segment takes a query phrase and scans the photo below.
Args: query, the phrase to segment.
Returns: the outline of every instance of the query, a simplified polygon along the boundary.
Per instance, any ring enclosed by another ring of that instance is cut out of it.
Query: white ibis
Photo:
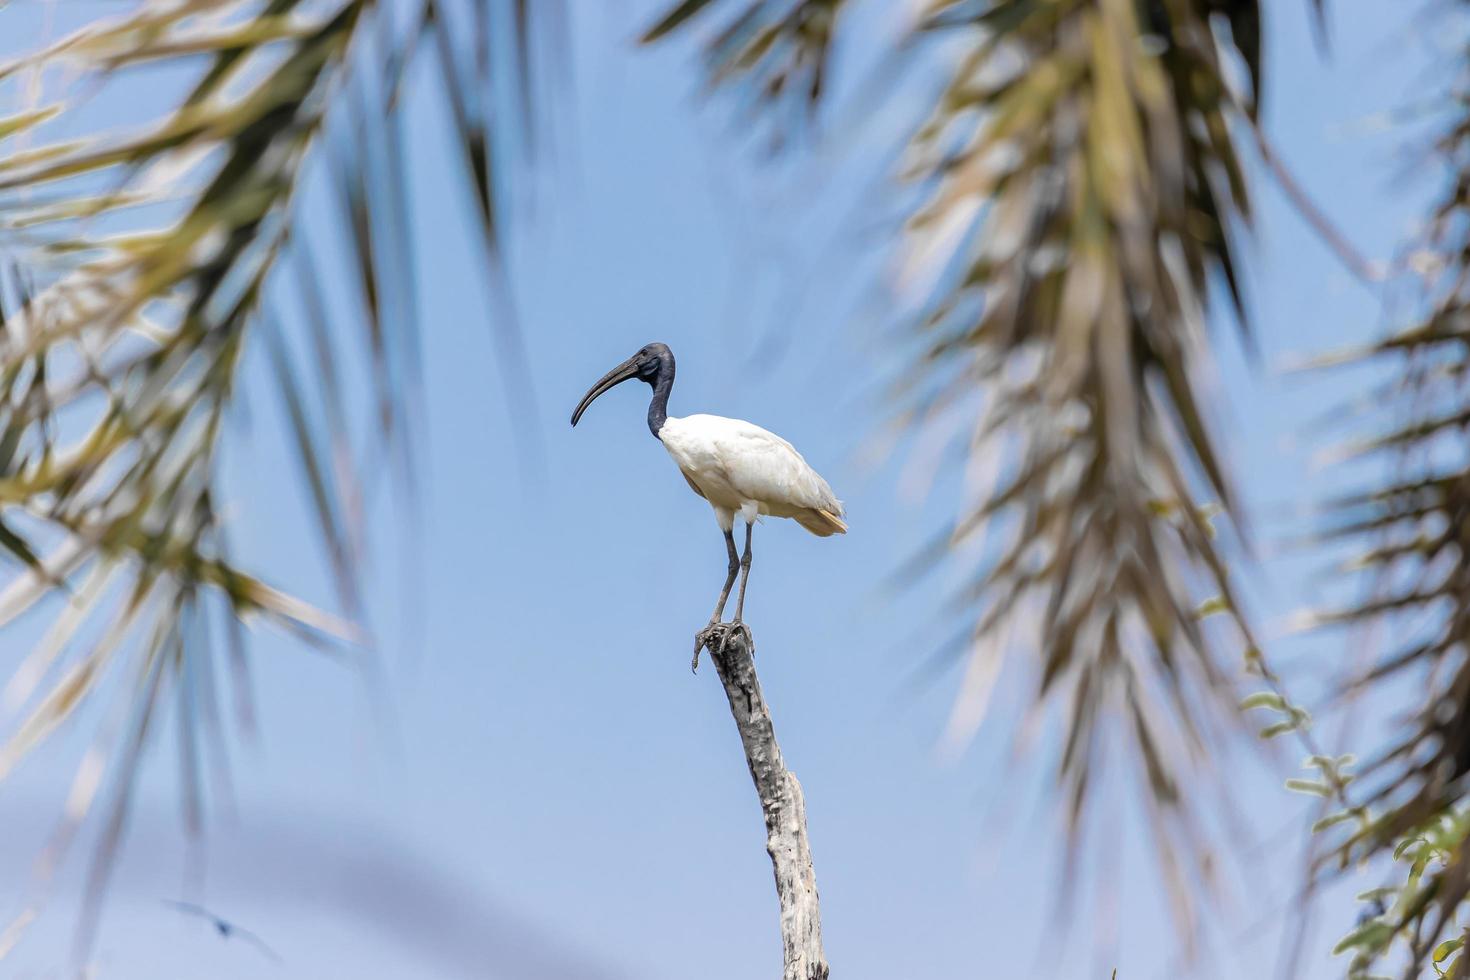
[[[574,427],[593,400],[623,381],[637,379],[649,384],[653,391],[647,417],[649,429],[671,455],[692,490],[710,503],[725,539],[728,559],[727,575],[709,624],[696,635],[695,664],[700,650],[722,626],[720,621],[737,574],[743,569],[732,628],[745,631],[741,616],[752,558],[751,541],[753,523],[762,515],[790,518],[815,535],[823,537],[846,532],[842,505],[826,482],[785,439],[744,420],[702,414],[679,418],[667,416],[667,405],[676,372],[672,351],[661,342],[647,345],[599,380],[584,396],[570,418]],[[738,557],[732,529],[737,515],[745,524],[744,552]]]

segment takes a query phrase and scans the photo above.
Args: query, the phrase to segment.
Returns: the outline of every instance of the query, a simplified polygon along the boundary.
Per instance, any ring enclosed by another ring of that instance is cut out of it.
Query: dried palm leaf
[[[971,466],[1000,471],[999,486],[975,501],[911,569],[918,574],[990,534],[982,563],[960,595],[975,684],[989,686],[1009,653],[1029,653],[1038,679],[1036,712],[1058,705],[1063,729],[1057,771],[1075,842],[1110,729],[1131,745],[1165,860],[1184,898],[1187,878],[1207,867],[1204,824],[1182,784],[1235,716],[1237,645],[1224,655],[1202,615],[1215,611],[1234,621],[1232,641],[1254,650],[1208,517],[1186,502],[1213,497],[1234,517],[1235,497],[1212,435],[1200,380],[1205,372],[1207,319],[1218,292],[1243,328],[1246,318],[1232,239],[1249,221],[1249,203],[1236,135],[1255,117],[1262,87],[1259,5],[1251,0],[935,0],[921,5],[920,33],[940,37],[957,56],[931,117],[912,140],[903,176],[923,192],[910,224],[908,250],[938,284],[918,324],[917,356],[902,375],[902,424],[919,433],[960,433]],[[650,39],[724,11],[706,47],[712,82],[743,82],[758,105],[771,105],[799,79],[802,99],[815,100],[844,3],[813,0],[685,0],[647,32]],[[1247,67],[1251,93],[1231,91],[1225,52],[1235,52]],[[969,691],[962,704],[985,704],[984,692]],[[972,710],[959,727],[972,731],[980,712]]]
[[[498,270],[501,218],[495,214],[497,114],[508,94],[489,89],[491,33],[515,38],[516,87],[531,85],[530,7],[510,0],[381,4],[366,0],[157,0],[87,25],[59,42],[0,66],[0,82],[61,65],[75,81],[59,101],[0,120],[0,246],[17,258],[0,319],[0,547],[17,569],[0,596],[0,623],[28,612],[55,616],[48,636],[12,677],[5,694],[21,719],[0,747],[0,776],[20,763],[113,679],[119,724],[78,772],[63,824],[43,868],[54,866],[111,777],[111,797],[90,879],[78,952],[88,951],[101,895],[126,822],[133,777],[166,698],[177,697],[187,818],[197,824],[203,801],[199,734],[209,735],[217,771],[225,765],[218,716],[223,674],[232,673],[243,717],[250,713],[241,621],[267,619],[314,642],[360,639],[364,457],[389,459],[407,483],[413,473],[409,421],[418,384],[418,332],[401,119],[407,74],[417,56],[439,61],[438,82],[456,111],[458,152],[468,161],[490,271]],[[272,588],[233,563],[220,514],[218,460],[245,361],[254,350],[264,353],[275,376],[299,467],[336,580],[340,619]],[[124,132],[48,140],[48,125],[67,121],[75,92],[109,88],[128,72],[162,68],[177,85],[156,120]],[[323,297],[297,199],[314,168],[340,203],[341,224],[311,230],[349,260],[355,296],[346,311]],[[343,378],[353,346],[366,353],[366,384]],[[208,622],[224,620],[226,647],[216,652]],[[283,262],[295,265],[294,296],[277,274]],[[330,322],[340,312],[356,313],[360,332]],[[371,405],[352,404],[351,392],[370,391]]]

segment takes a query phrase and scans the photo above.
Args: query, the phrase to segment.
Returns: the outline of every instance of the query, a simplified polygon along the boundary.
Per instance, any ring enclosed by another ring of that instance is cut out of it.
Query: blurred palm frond
[[[110,773],[113,799],[102,828],[79,943],[85,952],[142,753],[167,697],[175,697],[191,824],[202,806],[201,734],[223,768],[217,701],[224,689],[211,638],[225,636],[224,661],[248,724],[248,680],[240,621],[262,617],[314,641],[359,638],[364,474],[392,467],[411,483],[410,424],[418,381],[418,334],[403,124],[412,72],[426,57],[439,65],[431,78],[453,110],[455,152],[466,162],[490,274],[499,262],[503,219],[495,207],[508,98],[532,86],[531,7],[512,0],[379,4],[368,0],[157,0],[93,23],[34,53],[0,66],[0,84],[60,69],[71,82],[56,101],[0,119],[0,246],[13,257],[0,330],[0,545],[18,571],[0,595],[0,623],[34,609],[54,616],[48,635],[10,679],[8,704],[28,707],[0,751],[0,775],[10,771],[91,698],[109,675],[126,685],[109,736],[84,760],[46,869],[64,852]],[[220,510],[219,457],[247,355],[255,349],[275,380],[301,475],[336,581],[341,620],[274,589],[233,562]],[[118,133],[97,130],[82,92],[105,106],[136,68],[168,81],[154,120]],[[337,206],[341,222],[307,238],[298,198],[313,171]],[[323,289],[313,242],[352,270],[346,297]],[[491,79],[491,43],[516,64]],[[223,615],[224,631],[210,630],[211,609]],[[365,364],[362,385],[348,375],[356,363]],[[275,276],[285,261],[296,276]]]
[[[1235,685],[1202,618],[1216,612],[1232,619],[1248,650],[1254,648],[1207,515],[1189,502],[1210,497],[1236,513],[1228,472],[1217,453],[1200,392],[1207,369],[1207,314],[1218,289],[1243,327],[1246,313],[1230,239],[1249,218],[1248,196],[1235,138],[1241,101],[1229,88],[1221,50],[1234,44],[1260,90],[1258,11],[1254,3],[1013,2],[932,4],[926,29],[967,40],[952,79],[913,145],[906,175],[926,189],[927,199],[911,223],[915,250],[943,266],[921,325],[921,353],[910,369],[908,424],[922,428],[965,414],[971,458],[995,460],[1005,479],[963,513],[944,545],[952,550],[988,535],[980,568],[963,593],[972,619],[973,657],[1004,658],[1011,650],[986,643],[991,634],[1019,629],[1011,647],[1035,650],[1040,659],[1037,710],[1069,693],[1057,770],[1074,838],[1101,765],[1106,731],[1132,746],[1165,868],[1180,898],[1195,892],[1183,875],[1208,868],[1208,852],[1188,774],[1210,758],[1220,723],[1234,713]]]
[[[773,124],[772,145],[778,148],[784,143],[789,128],[811,117],[828,88],[833,38],[847,0],[684,0],[668,9],[640,38],[645,44],[657,41],[717,12],[730,12],[705,40],[703,54],[707,67],[707,84],[711,89],[736,82],[750,96],[747,110],[753,118],[769,117]]]
[[[957,598],[977,684],[992,685],[1010,648],[1033,650],[1038,658],[1037,712],[1065,700],[1057,771],[1075,841],[1109,728],[1133,747],[1165,861],[1183,895],[1185,863],[1201,868],[1202,825],[1182,784],[1234,713],[1235,687],[1202,617],[1221,612],[1253,650],[1209,517],[1188,502],[1214,498],[1234,517],[1234,494],[1211,434],[1206,400],[1207,319],[1219,295],[1244,329],[1247,314],[1231,238],[1249,221],[1249,201],[1236,138],[1255,117],[1262,84],[1259,6],[1251,0],[934,0],[920,6],[918,34],[940,38],[948,79],[928,122],[913,136],[903,174],[923,195],[910,223],[906,276],[933,285],[915,341],[919,353],[901,377],[902,423],[915,432],[962,433],[969,469],[997,480],[911,568],[919,574],[983,540],[981,565]],[[686,0],[648,33],[658,38],[694,17],[729,11],[732,17],[707,46],[712,81],[747,82],[765,103],[826,58],[839,3]],[[1231,52],[1245,65],[1249,93],[1231,89]]]
[[[1329,501],[1323,539],[1361,549],[1347,570],[1363,587],[1361,599],[1320,617],[1325,626],[1356,626],[1392,638],[1375,662],[1348,682],[1347,691],[1356,694],[1409,681],[1418,703],[1398,735],[1362,769],[1368,791],[1360,800],[1378,815],[1369,827],[1346,843],[1344,852],[1358,859],[1432,840],[1437,867],[1426,873],[1421,861],[1381,945],[1365,949],[1367,962],[1385,953],[1392,937],[1405,936],[1412,952],[1411,970],[1423,964],[1440,940],[1461,934],[1457,916],[1470,896],[1470,863],[1466,863],[1464,801],[1470,788],[1470,455],[1465,448],[1470,419],[1466,380],[1470,380],[1470,115],[1464,76],[1445,101],[1446,120],[1429,153],[1448,178],[1413,254],[1423,282],[1416,321],[1349,360],[1379,367],[1389,376],[1367,411],[1372,432],[1350,447],[1347,456],[1374,469],[1373,483]]]

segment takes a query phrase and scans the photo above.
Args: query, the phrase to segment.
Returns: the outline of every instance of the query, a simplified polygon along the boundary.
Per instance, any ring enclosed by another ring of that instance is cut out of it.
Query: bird
[[[163,898],[162,902],[180,912],[204,919],[209,923],[222,939],[237,938],[253,946],[264,955],[278,965],[284,961],[261,937],[226,920],[198,904]]]
[[[668,345],[650,342],[605,375],[589,389],[570,416],[573,428],[593,401],[620,383],[637,379],[653,389],[647,417],[648,429],[664,446],[692,490],[710,504],[725,540],[728,572],[708,625],[696,634],[692,668],[697,669],[700,650],[717,639],[720,653],[733,631],[751,640],[743,620],[743,608],[752,559],[751,540],[754,523],[763,515],[791,519],[820,538],[848,532],[844,506],[827,483],[788,441],[748,421],[700,413],[681,418],[669,416],[667,408],[675,377],[675,358]],[[740,581],[734,618],[727,628],[720,622],[738,573]],[[735,519],[744,522],[744,551],[737,554],[734,532]]]

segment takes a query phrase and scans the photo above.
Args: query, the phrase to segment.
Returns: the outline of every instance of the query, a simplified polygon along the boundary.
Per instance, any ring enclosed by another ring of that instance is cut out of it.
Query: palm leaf
[[[1470,121],[1462,76],[1443,98],[1439,134],[1429,149],[1433,164],[1445,172],[1445,184],[1411,253],[1429,258],[1419,285],[1423,291],[1408,322],[1376,345],[1330,361],[1376,365],[1388,378],[1360,408],[1338,411],[1362,431],[1340,455],[1344,460],[1371,464],[1372,480],[1327,502],[1320,537],[1325,543],[1356,551],[1343,576],[1361,588],[1359,599],[1320,615],[1323,625],[1356,627],[1390,639],[1369,649],[1375,660],[1345,684],[1345,694],[1396,698],[1408,678],[1416,701],[1387,745],[1362,767],[1360,802],[1375,814],[1371,825],[1348,840],[1338,853],[1342,863],[1409,851],[1414,864],[1399,901],[1382,920],[1389,930],[1382,942],[1357,944],[1354,964],[1364,975],[1390,953],[1390,940],[1403,937],[1411,953],[1406,976],[1423,966],[1436,948],[1460,934],[1470,886],[1465,801],[1470,792],[1470,546],[1470,460],[1464,442],[1470,421],[1465,382],[1470,373]]]
[[[501,230],[492,147],[505,131],[491,122],[512,94],[487,91],[490,37],[449,31],[440,0],[386,6],[368,0],[158,0],[92,23],[42,50],[0,66],[0,83],[41,67],[65,66],[75,82],[56,101],[1,121],[0,149],[0,247],[17,259],[0,299],[0,551],[14,559],[15,576],[0,594],[0,621],[59,608],[52,630],[7,689],[26,712],[0,748],[0,770],[19,765],[88,701],[122,684],[123,740],[85,764],[38,884],[37,899],[109,775],[111,801],[91,871],[78,952],[85,956],[114,854],[123,838],[134,775],[166,697],[177,697],[189,823],[197,825],[203,804],[197,724],[214,730],[227,674],[247,723],[249,678],[237,622],[262,618],[315,643],[362,640],[358,582],[364,558],[362,458],[387,458],[409,485],[419,341],[401,124],[409,63],[424,55],[440,62],[439,80],[461,123],[457,141],[471,168],[489,270],[497,275]],[[255,350],[267,352],[344,617],[322,612],[236,566],[220,518],[217,462],[244,366]],[[47,139],[83,85],[104,94],[122,74],[163,66],[182,78],[154,121],[128,131]],[[348,257],[353,285],[347,310],[324,299],[297,202],[305,176],[324,167],[343,220],[313,236]],[[453,6],[529,45],[531,13],[523,3],[476,0]],[[368,366],[363,385],[344,376],[344,344],[359,344]],[[213,649],[207,622],[222,615],[228,622],[225,649]],[[519,84],[529,85],[535,66],[527,49],[515,53]],[[360,333],[336,324],[343,313],[366,325]],[[212,762],[224,766],[222,743],[214,732]],[[295,264],[297,277],[277,276],[281,264]],[[352,403],[350,392],[366,390],[369,404]],[[497,332],[515,331],[514,323],[498,317]],[[431,50],[418,41],[432,32],[439,41]]]
[[[1206,321],[1220,291],[1243,328],[1245,307],[1232,239],[1249,221],[1249,201],[1235,133],[1254,112],[1262,84],[1258,5],[1252,0],[1102,0],[934,0],[924,5],[916,31],[956,52],[948,83],[910,145],[904,175],[921,193],[906,244],[938,284],[913,332],[914,356],[899,385],[900,424],[914,433],[964,433],[962,448],[976,467],[1001,468],[999,489],[966,507],[945,542],[953,550],[988,534],[993,543],[956,602],[970,624],[974,659],[1034,651],[1038,713],[1061,699],[1063,735],[1057,775],[1074,832],[1087,809],[1109,726],[1130,743],[1166,863],[1199,868],[1200,821],[1181,785],[1234,715],[1234,685],[1215,632],[1201,624],[1197,607],[1208,596],[1235,626],[1231,640],[1254,650],[1210,522],[1188,502],[1214,498],[1233,516],[1236,501],[1197,386],[1207,347]],[[816,102],[842,2],[726,2],[673,5],[647,36],[662,37],[688,21],[713,25],[705,46],[711,82],[739,84],[756,105],[772,109],[790,96]],[[1245,61],[1254,90],[1244,97],[1230,91],[1221,52],[1229,47]],[[967,675],[991,685],[1000,667],[972,665]],[[934,568],[941,552],[930,549],[914,569]]]
[[[778,148],[784,143],[789,122],[811,117],[827,89],[831,60],[831,45],[847,0],[685,0],[671,7],[641,35],[644,43],[656,42],[680,30],[710,19],[717,12],[728,14],[715,31],[706,37],[704,52],[711,87],[736,82],[749,95],[754,115],[773,118],[772,143]]]

